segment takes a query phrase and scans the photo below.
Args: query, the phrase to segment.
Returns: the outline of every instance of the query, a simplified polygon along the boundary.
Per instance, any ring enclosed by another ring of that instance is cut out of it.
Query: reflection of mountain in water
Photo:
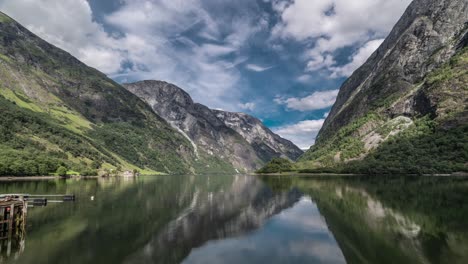
[[[258,228],[270,217],[291,206],[299,200],[301,194],[296,190],[280,193],[273,192],[263,184],[263,182],[254,177],[236,176],[231,186],[225,190],[215,193],[208,193],[202,194],[196,190],[191,203],[179,216],[158,233],[154,234],[150,242],[126,261],[128,263],[178,263],[189,254],[192,249],[200,246],[210,240],[236,236]]]
[[[461,181],[446,179],[383,179],[377,180],[343,179],[307,179],[303,178],[291,181],[283,188],[288,189],[293,186],[302,192],[311,196],[316,203],[341,249],[348,263],[468,263],[468,229],[464,224],[468,218],[468,186],[465,181]],[[278,181],[267,180],[271,186],[278,186]]]
[[[346,263],[345,259],[333,235],[329,230],[325,221],[321,216],[315,203],[308,197],[304,196],[290,208],[284,210],[280,213],[268,219],[263,226],[248,234],[232,238],[227,238],[222,240],[212,241],[196,249],[192,250],[189,256],[183,260],[182,264],[203,264],[212,263],[235,264],[241,263],[274,264],[302,264],[306,263],[323,264],[342,264]]]
[[[334,263],[338,262],[363,263],[468,263],[468,228],[465,223],[468,218],[468,181],[439,178],[388,178],[310,179],[298,177],[268,177],[262,180],[255,177],[209,176],[179,176],[143,177],[132,181],[110,180],[52,181],[7,183],[0,185],[0,193],[75,193],[78,200],[72,204],[53,205],[28,211],[28,224],[24,250],[6,261],[14,263],[128,263],[214,263],[212,256],[229,263]]]
[[[24,252],[14,260],[9,259],[15,263],[120,263],[124,260],[134,263],[177,263],[189,254],[192,247],[200,246],[209,240],[238,235],[258,227],[269,217],[294,204],[301,197],[297,191],[280,194],[273,192],[259,180],[254,177],[212,175],[214,176],[199,176],[143,177],[135,181],[103,180],[20,182],[0,186],[0,193],[76,193],[77,201],[73,204],[31,209],[28,216],[28,229]]]

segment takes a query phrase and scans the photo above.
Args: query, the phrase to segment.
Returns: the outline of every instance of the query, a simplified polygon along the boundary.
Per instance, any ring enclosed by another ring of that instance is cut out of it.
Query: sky
[[[245,112],[260,119],[275,132],[292,141],[301,148],[306,149],[314,143],[315,138],[334,102],[341,84],[378,48],[411,1],[409,0],[193,0],[0,0],[0,10],[15,19],[43,39],[67,51],[85,63],[105,73],[111,78],[121,83],[143,80],[164,80],[175,84],[190,93],[195,101],[216,109]]]

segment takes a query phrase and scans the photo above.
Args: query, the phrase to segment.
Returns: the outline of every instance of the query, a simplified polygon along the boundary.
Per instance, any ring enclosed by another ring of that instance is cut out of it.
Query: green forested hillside
[[[95,173],[95,170],[114,169],[136,169],[149,173],[194,173],[212,169],[209,165],[216,164],[218,159],[201,154],[197,156],[189,141],[153,112],[151,108],[137,97],[98,71],[85,65],[69,54],[42,40],[4,14],[0,13],[0,105],[1,109],[0,126],[0,175],[41,175],[53,173],[62,164],[72,171],[83,174]]]
[[[20,107],[13,101],[6,100],[3,96],[0,96],[0,110],[2,114],[0,118],[0,175],[46,175],[57,170],[59,166],[65,166],[70,169],[85,174],[95,174],[94,170],[100,168],[104,163],[118,165],[118,161],[103,149],[84,136],[74,133],[63,127],[48,120],[49,116],[44,113],[39,113]]]

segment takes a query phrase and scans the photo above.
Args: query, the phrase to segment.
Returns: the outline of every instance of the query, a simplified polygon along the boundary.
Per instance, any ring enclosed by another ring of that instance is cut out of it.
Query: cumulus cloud
[[[300,149],[307,149],[315,143],[315,139],[322,126],[324,122],[324,119],[320,119],[318,120],[307,120],[301,121],[295,124],[278,127],[273,129],[273,131],[281,136],[290,140],[297,145]]]
[[[252,102],[249,102],[245,103],[240,103],[239,105],[240,109],[245,110],[253,111],[255,109],[256,105],[256,104]]]
[[[269,69],[273,68],[273,66],[269,66],[265,67],[254,64],[247,64],[246,67],[249,70],[256,72],[263,72],[269,70]]]
[[[365,63],[370,56],[382,43],[385,39],[379,39],[373,40],[368,42],[361,47],[357,52],[353,54],[350,62],[349,63],[339,67],[329,67],[332,72],[332,77],[347,77],[351,75],[355,70]]]
[[[327,68],[330,67],[336,63],[333,57],[334,56],[328,55],[317,54],[312,56],[311,57],[307,64],[307,70],[310,71],[315,71],[323,68]]]
[[[299,78],[298,76],[296,80],[301,83],[308,83],[312,78],[312,76],[308,74],[302,74],[304,75],[300,75]]]
[[[287,3],[283,1],[273,0],[272,4],[275,10],[279,13],[281,20],[273,29],[274,38],[291,39],[299,41],[310,41],[314,46],[305,53],[308,58],[307,70],[312,71],[318,70],[323,68],[327,69],[335,64],[332,54],[338,49],[356,45],[361,47],[370,40],[382,38],[386,36],[412,0],[366,0],[360,1],[338,0],[324,0],[320,1],[296,0]],[[351,70],[345,70],[336,73],[331,77],[338,77]],[[376,46],[367,46],[368,49]]]
[[[339,90],[332,90],[326,91],[315,92],[310,95],[306,97],[300,98],[294,97],[285,99],[278,97],[273,100],[278,104],[284,104],[289,109],[301,111],[308,111],[322,109],[332,106],[334,103]]]

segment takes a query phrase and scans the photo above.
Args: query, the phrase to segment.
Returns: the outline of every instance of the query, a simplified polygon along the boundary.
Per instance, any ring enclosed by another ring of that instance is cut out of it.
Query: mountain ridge
[[[283,157],[294,160],[302,153],[295,145],[273,133],[261,123],[261,121],[244,113],[230,113],[223,111],[210,109],[204,105],[194,102],[190,95],[181,88],[164,81],[146,80],[134,83],[124,84],[124,87],[138,96],[150,105],[155,112],[175,127],[181,130],[197,147],[212,155],[216,155],[230,163],[238,171],[255,170],[274,157]],[[232,119],[229,121],[221,117],[220,113],[226,116],[236,116],[237,120],[241,117],[243,125],[233,125]],[[262,137],[270,139],[267,144],[257,139]],[[245,117],[250,120],[245,123]]]

